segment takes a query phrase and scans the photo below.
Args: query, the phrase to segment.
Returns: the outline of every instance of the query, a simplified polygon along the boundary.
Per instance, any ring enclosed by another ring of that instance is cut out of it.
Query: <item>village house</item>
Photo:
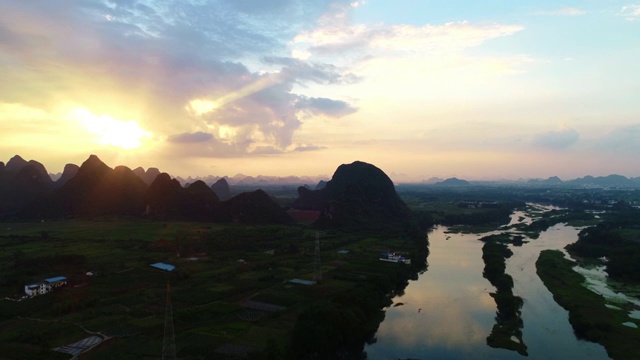
[[[25,285],[25,293],[29,296],[33,296],[45,294],[51,291],[56,288],[60,287],[67,284],[67,278],[63,276],[59,276],[46,279],[37,283]]]

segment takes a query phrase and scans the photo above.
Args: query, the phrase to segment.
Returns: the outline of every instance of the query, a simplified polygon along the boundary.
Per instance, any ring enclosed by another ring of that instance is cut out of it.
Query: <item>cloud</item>
[[[624,17],[628,20],[630,21],[634,21],[640,18],[640,5],[626,5],[628,6],[623,6],[618,14],[620,16]]]
[[[640,124],[633,124],[631,125],[616,128],[604,133],[594,141],[594,148],[601,152],[626,153],[630,155],[636,156],[640,150]]]
[[[194,133],[183,133],[175,135],[169,136],[168,141],[174,143],[196,143],[205,142],[209,141],[213,139],[213,134],[198,131]]]
[[[234,158],[247,156],[251,151],[252,141],[245,138],[244,141],[238,141],[219,138],[213,134],[209,134],[212,136],[209,139],[201,141],[173,141],[169,137],[160,152],[162,158],[179,158],[184,159],[192,157],[203,158]]]
[[[349,103],[339,100],[334,100],[327,98],[300,97],[296,105],[299,109],[303,109],[308,111],[314,115],[323,115],[335,118],[339,118],[356,112],[358,108],[352,107]]]
[[[559,9],[544,11],[539,11],[534,13],[534,15],[539,15],[560,16],[574,16],[585,15],[586,11],[578,8],[570,7],[564,7]]]
[[[252,154],[257,155],[275,155],[284,153],[284,150],[281,149],[273,146],[257,146],[252,152]]]
[[[307,31],[317,19],[334,7],[350,6],[347,0],[320,0],[303,6],[294,0],[259,1],[255,0],[177,1],[152,2],[131,0],[100,2],[80,0],[64,6],[45,0],[35,0],[29,3],[11,0],[0,3],[0,97],[4,102],[20,104],[52,112],[63,106],[67,112],[79,107],[117,118],[130,118],[171,142],[203,147],[203,153],[212,154],[229,151],[233,156],[263,152],[270,147],[283,151],[291,145],[293,135],[301,125],[298,102],[306,97],[294,92],[294,85],[304,88],[309,84],[348,84],[358,81],[357,76],[332,64],[279,57],[266,54],[290,54],[289,42],[297,33]],[[343,113],[336,107],[325,111],[327,115]],[[321,113],[322,107],[313,110]]]
[[[327,149],[327,147],[314,145],[302,145],[295,147],[293,151],[298,152],[302,152],[317,151],[325,149]]]
[[[262,62],[272,65],[278,65],[282,66],[279,76],[283,81],[291,81],[299,83],[305,81],[311,81],[320,84],[350,84],[360,81],[359,77],[332,64],[320,63],[312,62],[290,57],[264,57]]]
[[[329,54],[350,50],[358,49],[390,55],[388,52],[406,54],[426,54],[444,50],[461,50],[471,47],[477,46],[490,39],[511,35],[524,29],[522,26],[516,25],[490,24],[473,24],[465,21],[435,25],[423,25],[425,26],[379,24],[371,26],[363,25],[333,24],[296,35],[293,42],[306,47],[310,53]]]
[[[232,7],[243,12],[251,14],[267,14],[272,15],[272,14],[288,10],[294,4],[294,0],[272,0],[268,1],[258,0],[232,0],[226,2]]]
[[[577,142],[580,138],[580,135],[575,129],[568,128],[564,129],[538,134],[534,137],[533,144],[537,147],[552,150],[562,150],[568,148]]]

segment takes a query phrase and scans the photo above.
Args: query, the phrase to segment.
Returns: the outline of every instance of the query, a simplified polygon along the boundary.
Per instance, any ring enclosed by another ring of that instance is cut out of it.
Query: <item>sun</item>
[[[95,141],[100,144],[117,147],[128,150],[138,148],[143,145],[144,140],[151,138],[152,134],[141,128],[137,122],[133,120],[125,121],[113,118],[107,115],[97,116],[85,109],[74,109],[70,115],[78,121],[83,124],[87,131],[96,136]]]

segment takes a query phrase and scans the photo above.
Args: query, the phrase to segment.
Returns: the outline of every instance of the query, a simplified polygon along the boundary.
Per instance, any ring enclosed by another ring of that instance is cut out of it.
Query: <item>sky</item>
[[[433,177],[479,180],[559,177],[571,179],[587,175],[619,174],[632,177],[640,176],[640,6],[640,1],[592,0],[573,1],[423,0],[160,0],[3,0],[0,4],[0,161],[7,162],[14,154],[43,163],[51,173],[60,172],[66,163],[80,164],[94,153],[110,166],[156,167],[174,176],[237,175],[331,175],[340,164],[361,160],[378,166],[396,182],[419,181]]]

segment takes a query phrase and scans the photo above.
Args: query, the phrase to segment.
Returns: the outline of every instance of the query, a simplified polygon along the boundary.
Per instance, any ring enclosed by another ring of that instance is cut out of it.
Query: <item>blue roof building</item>
[[[167,263],[157,262],[159,263],[150,264],[150,266],[151,266],[158,269],[168,271],[172,271],[176,268],[175,267],[174,265],[166,264]]]

